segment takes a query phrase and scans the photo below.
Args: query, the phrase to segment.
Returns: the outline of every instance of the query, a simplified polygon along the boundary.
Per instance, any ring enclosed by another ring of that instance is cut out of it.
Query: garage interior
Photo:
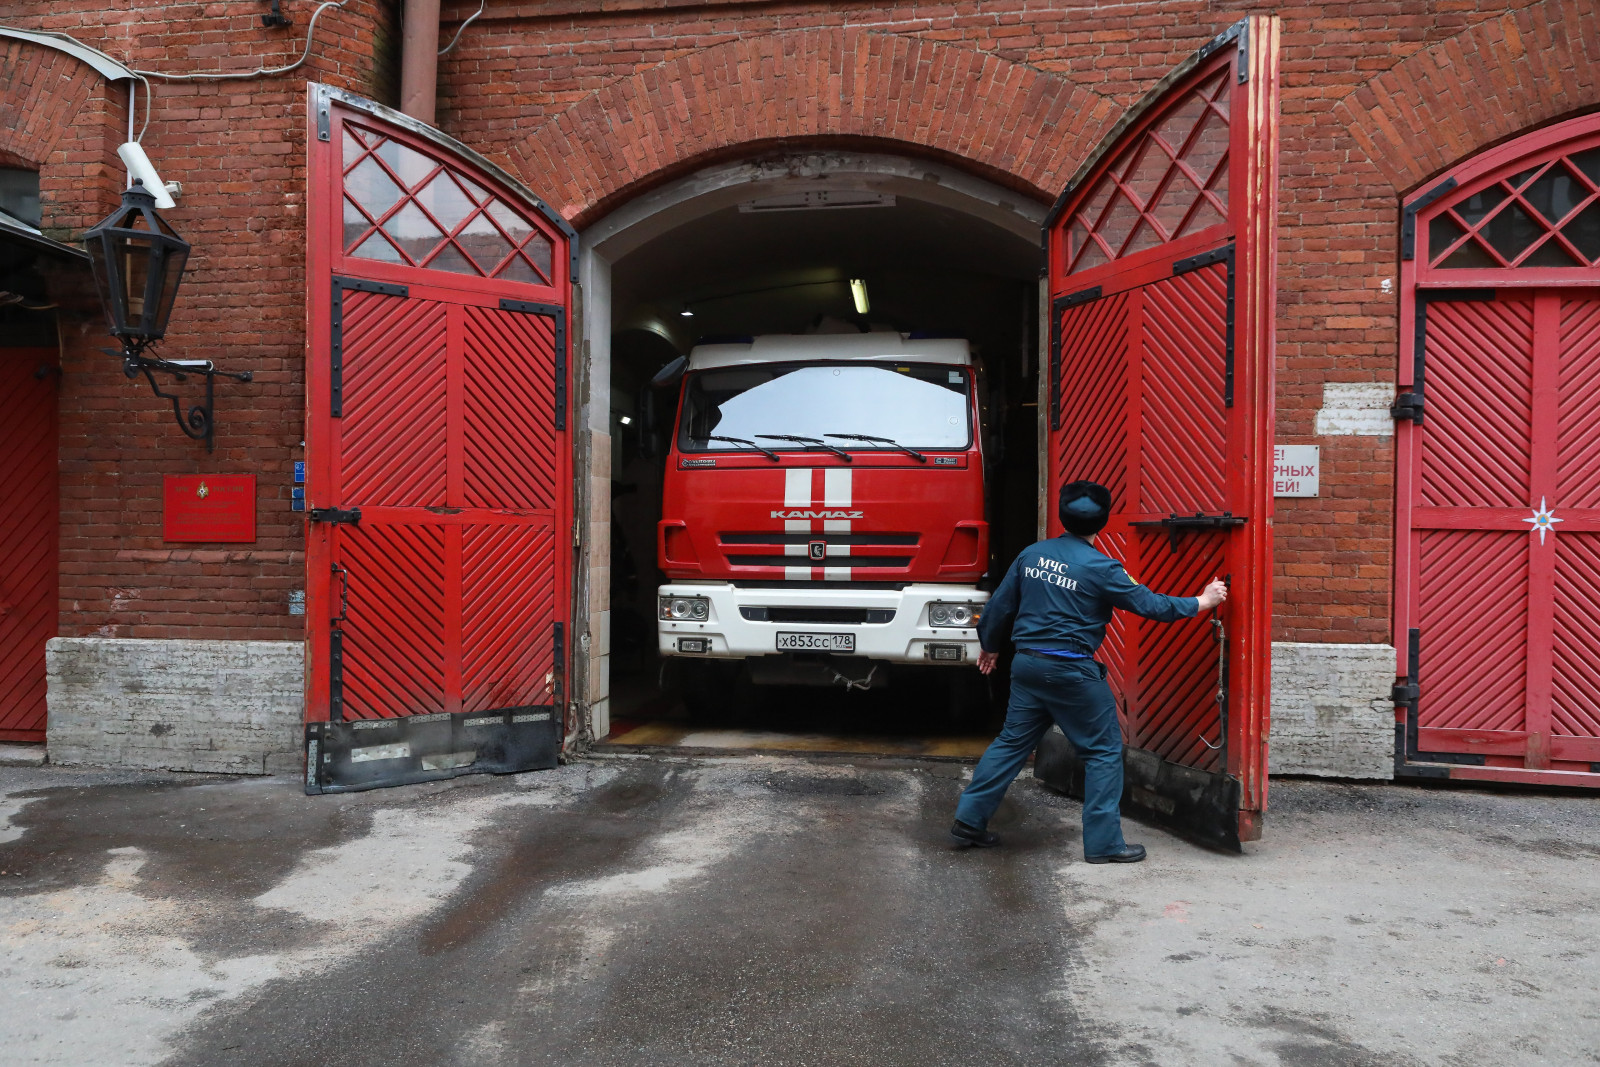
[[[1002,221],[962,207],[945,184],[924,175],[919,182],[853,181],[802,176],[725,191],[711,211],[703,201],[677,225],[667,211],[653,218],[650,236],[610,262],[610,439],[612,445],[610,607],[610,744],[960,756],[980,753],[1004,714],[1004,672],[984,682],[973,667],[896,669],[866,692],[835,687],[741,685],[714,717],[686,700],[682,657],[661,657],[656,644],[656,525],[660,516],[664,462],[674,424],[677,388],[652,389],[651,377],[702,339],[746,335],[889,330],[968,339],[978,368],[992,555],[984,588],[991,588],[1015,553],[1034,539],[1038,510],[1039,249],[1036,226],[1043,209],[1030,202],[1002,204],[1018,217]],[[868,311],[858,312],[850,280],[864,281]]]

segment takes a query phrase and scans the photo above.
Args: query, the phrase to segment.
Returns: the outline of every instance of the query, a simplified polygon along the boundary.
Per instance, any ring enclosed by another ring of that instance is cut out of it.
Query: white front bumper
[[[777,633],[853,634],[855,638],[855,653],[838,653],[884,661],[909,663],[972,664],[980,650],[975,628],[931,627],[928,623],[928,606],[935,602],[984,603],[990,595],[971,587],[946,585],[910,585],[902,589],[844,588],[739,588],[727,583],[675,583],[659,587],[659,596],[702,596],[710,601],[709,619],[704,622],[657,621],[660,654],[693,658],[743,658],[778,654]],[[758,621],[745,618],[740,608],[812,607],[893,610],[893,619],[885,623],[810,623]],[[961,647],[960,660],[932,660],[929,645]],[[682,652],[679,638],[706,638],[709,645],[704,653]]]

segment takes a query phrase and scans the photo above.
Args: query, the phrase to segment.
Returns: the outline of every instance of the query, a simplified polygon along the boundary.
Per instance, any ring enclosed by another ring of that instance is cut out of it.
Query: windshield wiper
[[[745,446],[762,454],[766,457],[776,462],[782,459],[777,453],[746,439],[711,435],[704,440],[726,442]]]
[[[849,434],[829,433],[824,436],[834,438],[886,444],[907,454],[919,462],[926,463],[928,458],[919,452],[888,438],[861,434]]]
[[[830,452],[839,456],[846,462],[853,462],[853,457],[847,452],[816,438],[788,435],[756,434],[758,438],[793,442],[805,445],[807,451],[814,451],[821,450]]]

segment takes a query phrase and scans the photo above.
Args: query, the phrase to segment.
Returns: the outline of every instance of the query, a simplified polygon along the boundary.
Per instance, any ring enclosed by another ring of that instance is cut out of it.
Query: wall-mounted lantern
[[[209,452],[213,447],[213,378],[219,374],[245,383],[252,379],[251,372],[230,373],[216,370],[210,360],[164,360],[145,357],[145,350],[163,338],[191,247],[155,211],[155,199],[137,178],[123,195],[121,207],[84,234],[96,284],[112,335],[122,341],[122,351],[102,350],[121,358],[126,376],[132,378],[143,372],[157,396],[171,401],[179,425],[189,437],[205,441]],[[180,408],[180,397],[161,391],[153,372],[171,373],[177,381],[185,381],[190,374],[202,374],[207,382],[205,404],[191,406],[186,416]]]

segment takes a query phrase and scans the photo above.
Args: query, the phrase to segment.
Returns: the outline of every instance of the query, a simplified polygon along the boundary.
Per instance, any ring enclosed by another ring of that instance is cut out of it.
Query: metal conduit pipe
[[[404,114],[431,126],[435,124],[437,88],[437,57],[439,46],[440,0],[405,0],[403,14],[400,109]]]

